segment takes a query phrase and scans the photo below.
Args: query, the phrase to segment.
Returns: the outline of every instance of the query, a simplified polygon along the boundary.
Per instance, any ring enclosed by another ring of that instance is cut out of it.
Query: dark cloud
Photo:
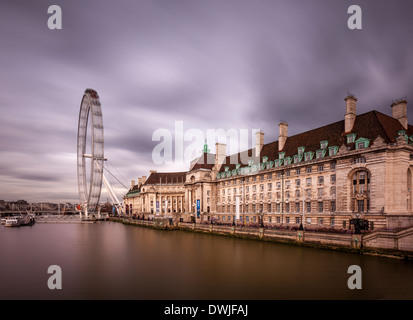
[[[363,11],[363,30],[352,31],[347,28],[347,8],[354,3],[349,1],[225,0],[192,1],[138,0],[101,1],[95,0],[62,2],[63,30],[47,29],[49,0],[31,1],[16,0],[2,3],[0,13],[1,58],[0,63],[0,174],[4,177],[0,190],[5,199],[14,200],[24,195],[43,200],[61,199],[77,201],[76,166],[76,137],[79,106],[84,90],[89,87],[96,89],[101,97],[105,131],[105,153],[126,181],[147,174],[149,169],[166,170],[177,168],[182,169],[184,165],[156,166],[151,159],[152,151],[158,142],[151,140],[154,130],[165,128],[173,132],[176,121],[183,121],[184,130],[199,129],[205,134],[208,129],[263,129],[266,143],[278,138],[278,123],[281,119],[289,122],[289,134],[294,134],[342,119],[344,114],[344,98],[349,90],[358,96],[358,114],[374,109],[389,114],[392,99],[413,95],[413,65],[411,37],[413,30],[411,1],[357,0]],[[413,120],[413,108],[408,108],[408,117]],[[119,197],[125,188],[118,187]]]

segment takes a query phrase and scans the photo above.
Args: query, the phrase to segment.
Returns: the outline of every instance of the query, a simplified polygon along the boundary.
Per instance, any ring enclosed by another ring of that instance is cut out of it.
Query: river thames
[[[101,222],[92,224],[46,224],[38,223],[31,227],[8,228],[0,226],[0,300],[17,299],[133,299],[141,300],[228,299],[232,300],[243,299],[259,300],[309,299],[413,299],[413,263],[394,259],[326,250],[180,231],[163,231],[111,222]],[[350,276],[347,272],[350,265],[359,265],[362,271],[362,289],[349,290],[347,283]],[[52,275],[47,272],[50,265],[59,265],[62,273],[62,289],[49,289],[48,280]]]

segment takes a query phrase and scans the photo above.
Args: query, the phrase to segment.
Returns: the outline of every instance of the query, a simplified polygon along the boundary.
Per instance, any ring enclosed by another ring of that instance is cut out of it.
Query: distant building
[[[233,155],[226,155],[226,145],[217,143],[215,154],[210,154],[207,145],[201,157],[192,162],[188,172],[164,173],[152,171],[148,177],[139,178],[137,185],[133,184],[124,198],[124,206],[128,205],[128,213],[147,217],[152,214],[164,215],[191,221],[209,221],[213,218],[223,222],[233,222],[238,205],[241,222],[246,223],[257,223],[261,217],[265,224],[281,225],[295,227],[302,223],[308,228],[320,227],[342,229],[349,228],[350,219],[358,217],[368,220],[370,229],[393,228],[403,228],[413,225],[412,185],[413,179],[413,127],[407,123],[407,101],[403,99],[392,104],[392,117],[374,110],[360,115],[356,114],[356,98],[350,94],[345,100],[345,115],[343,120],[312,130],[288,137],[288,124],[284,122],[279,123],[279,139],[264,145],[264,132],[257,132],[255,147]]]

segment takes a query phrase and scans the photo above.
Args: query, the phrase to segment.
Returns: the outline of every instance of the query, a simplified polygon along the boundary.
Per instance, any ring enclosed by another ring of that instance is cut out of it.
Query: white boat
[[[18,226],[32,226],[35,222],[35,217],[32,215],[20,215],[22,216],[17,216],[9,217],[5,219],[5,226],[17,227]]]
[[[22,217],[11,217],[6,219],[5,224],[6,227],[15,227],[19,226],[23,224],[24,220]]]

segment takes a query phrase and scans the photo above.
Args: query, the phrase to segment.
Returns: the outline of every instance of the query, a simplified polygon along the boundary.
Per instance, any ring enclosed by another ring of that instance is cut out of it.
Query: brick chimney
[[[350,94],[344,99],[346,102],[345,125],[345,132],[351,132],[356,118],[356,105],[357,99],[354,95]]]
[[[131,189],[133,189],[135,185],[135,180],[131,180]]]
[[[264,132],[260,131],[257,131],[256,134],[255,152],[255,155],[258,157],[260,157],[260,155],[264,142]]]
[[[225,161],[226,155],[226,144],[217,142],[216,145],[215,161],[215,165],[219,164],[219,166]]]
[[[402,99],[395,102],[391,104],[392,110],[392,117],[398,120],[402,124],[403,128],[407,130],[408,126],[407,109],[407,101],[406,99]]]
[[[285,143],[287,139],[288,133],[288,126],[287,122],[283,121],[282,120],[279,124],[279,133],[278,146],[278,150],[279,152],[283,150]]]
[[[146,176],[142,176],[142,183],[143,185],[146,181]]]

